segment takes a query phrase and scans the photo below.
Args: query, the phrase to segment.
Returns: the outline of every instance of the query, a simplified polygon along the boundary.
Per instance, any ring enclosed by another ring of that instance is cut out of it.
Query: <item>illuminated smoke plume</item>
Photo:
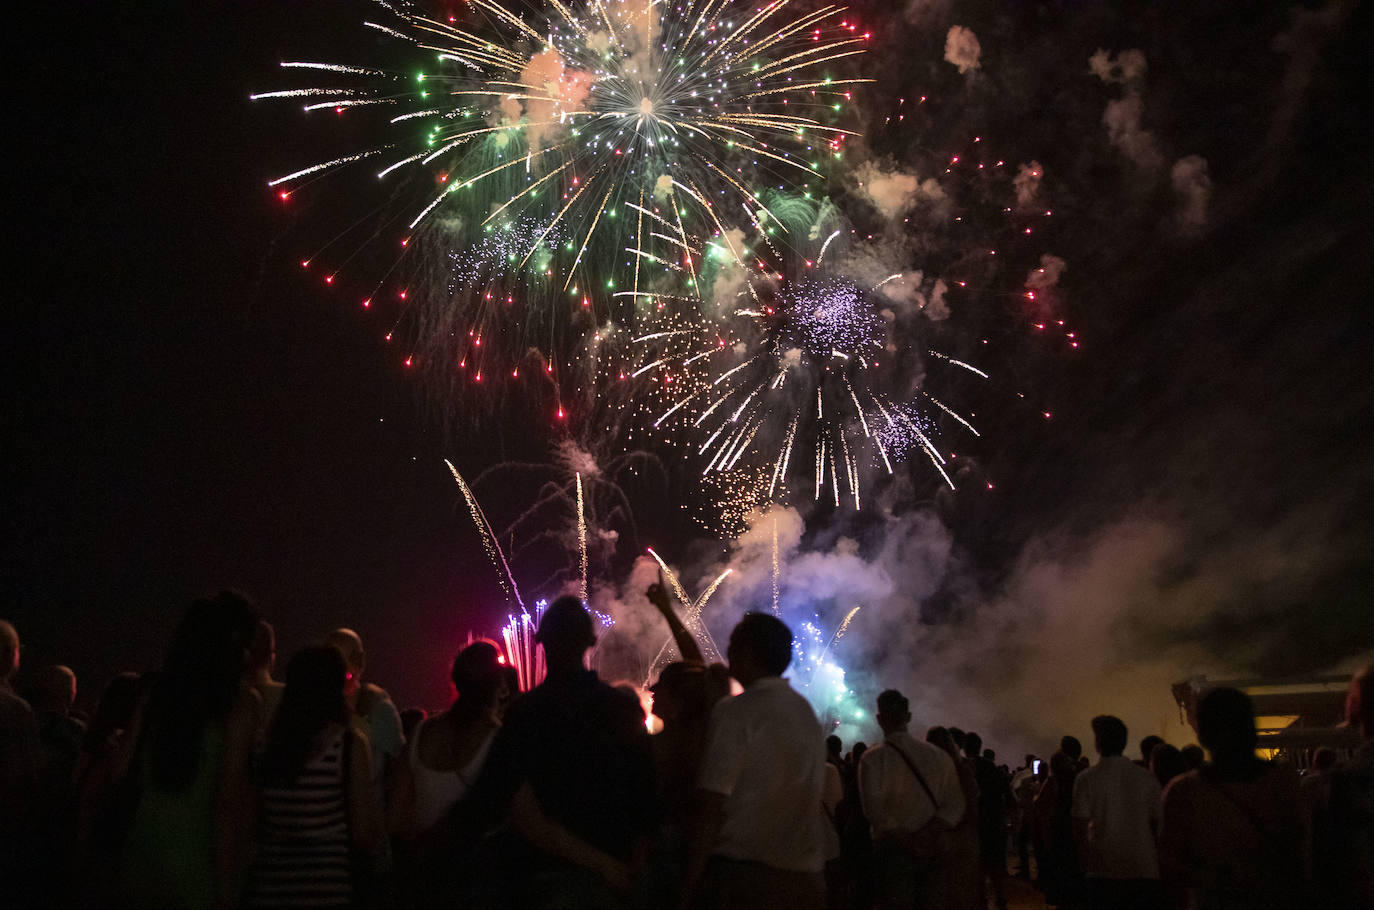
[[[895,219],[919,206],[927,206],[935,216],[944,209],[947,198],[944,190],[934,178],[920,179],[918,175],[905,173],[895,170],[887,170],[872,162],[865,162],[857,171],[857,180],[862,193],[887,219]]]
[[[1043,168],[1039,162],[1034,160],[1027,164],[1022,164],[1018,166],[1017,174],[1013,181],[1018,207],[1024,208],[1035,205],[1040,184],[1044,174]]]
[[[1044,290],[1054,287],[1058,282],[1060,277],[1067,268],[1067,263],[1061,258],[1045,253],[1041,257],[1040,266],[1028,273],[1025,282],[1025,287],[1035,290]]]
[[[887,281],[879,289],[877,293],[895,305],[895,309],[904,311],[914,309],[922,311],[928,319],[938,322],[947,319],[951,314],[946,298],[949,286],[944,279],[937,279],[932,283],[926,285],[922,271],[909,271]]]
[[[1110,143],[1142,171],[1155,172],[1162,166],[1163,158],[1153,133],[1143,128],[1141,121],[1144,110],[1144,101],[1141,93],[1146,66],[1145,56],[1140,50],[1126,50],[1113,57],[1106,51],[1099,49],[1089,60],[1090,70],[1104,83],[1123,86],[1123,97],[1108,102],[1102,118]]]
[[[967,73],[979,69],[980,65],[981,48],[978,38],[970,29],[956,25],[950,28],[947,34],[944,55],[944,60],[957,67],[960,73]]]
[[[1181,226],[1188,230],[1202,227],[1207,221],[1208,207],[1212,192],[1212,182],[1209,176],[1207,160],[1197,155],[1189,155],[1175,162],[1171,170],[1171,183],[1179,204],[1177,215]]]

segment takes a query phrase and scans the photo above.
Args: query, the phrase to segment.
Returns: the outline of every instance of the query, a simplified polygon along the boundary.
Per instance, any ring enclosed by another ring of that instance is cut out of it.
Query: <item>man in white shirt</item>
[[[955,765],[947,751],[912,737],[907,729],[911,719],[908,700],[897,690],[886,690],[877,697],[877,720],[884,733],[884,741],[865,752],[857,770],[862,807],[871,825],[874,848],[874,885],[877,908],[933,907],[944,905],[940,893],[940,870],[948,858],[940,855],[940,845],[948,840],[946,833],[963,819],[966,806]]]
[[[823,870],[826,850],[823,809],[825,749],[820,726],[808,702],[780,677],[792,658],[791,630],[771,614],[747,612],[731,634],[727,656],[731,675],[745,688],[741,696],[724,699],[714,707],[698,780],[698,816],[687,868],[684,903],[689,902],[700,880],[703,906],[725,908],[786,908],[790,910],[819,910],[824,904]]]
[[[1128,736],[1126,725],[1118,718],[1104,714],[1091,720],[1101,761],[1077,775],[1073,793],[1072,813],[1080,860],[1088,881],[1090,907],[1117,910],[1151,910],[1160,906],[1163,899],[1156,842],[1162,812],[1161,789],[1155,775],[1123,756]]]

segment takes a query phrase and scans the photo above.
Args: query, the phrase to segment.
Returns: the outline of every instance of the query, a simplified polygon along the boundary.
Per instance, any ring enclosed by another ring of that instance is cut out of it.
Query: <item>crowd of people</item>
[[[1343,758],[1325,749],[1302,775],[1289,763],[1259,759],[1252,705],[1239,690],[1213,689],[1198,702],[1196,727],[1203,749],[1144,738],[1139,761],[1126,757],[1129,730],[1113,715],[1093,717],[1095,762],[1071,735],[1046,762],[1029,755],[1017,770],[998,763],[977,733],[946,725],[914,730],[908,697],[891,688],[875,698],[882,742],[845,749],[784,677],[794,652],[791,630],[772,613],[746,613],[732,630],[725,665],[707,663],[658,584],[646,593],[673,631],[682,659],[665,666],[652,687],[655,735],[634,686],[607,684],[585,666],[596,628],[580,600],[564,596],[548,607],[536,631],[548,674],[527,693],[494,642],[472,641],[452,661],[453,704],[438,714],[399,710],[371,674],[360,636],[341,628],[293,654],[276,682],[274,631],[242,596],[226,591],[190,605],[159,670],[113,677],[88,718],[73,711],[77,677],[62,665],[27,674],[23,699],[13,688],[22,652],[15,627],[0,621],[0,904],[8,907],[227,908],[315,907],[416,908],[768,908],[841,910],[1008,907],[1008,861],[1055,907],[1212,910],[1374,907],[1374,670],[1361,671],[1350,683],[1346,717],[1361,739]]]

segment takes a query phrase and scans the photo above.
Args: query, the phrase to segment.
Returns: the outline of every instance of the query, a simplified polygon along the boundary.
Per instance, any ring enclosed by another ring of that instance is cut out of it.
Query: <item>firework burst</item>
[[[977,436],[973,422],[925,389],[926,366],[932,362],[987,374],[920,344],[922,333],[909,322],[894,332],[895,316],[886,297],[829,268],[819,256],[791,280],[774,273],[757,283],[718,319],[681,320],[670,329],[640,336],[645,347],[643,371],[659,376],[658,394],[647,397],[651,427],[694,448],[706,486],[719,492],[720,515],[736,524],[750,510],[795,496],[861,509],[865,477],[876,471],[891,474],[896,464],[914,455],[928,460],[944,484],[955,487],[939,444],[941,423]],[[834,233],[826,239],[822,253],[836,240]]]
[[[380,35],[401,43],[421,72],[339,63],[288,62],[286,70],[327,76],[327,84],[263,92],[251,97],[302,101],[305,110],[377,117],[380,131],[376,144],[290,171],[268,182],[286,200],[332,170],[366,169],[382,182],[427,175],[394,192],[389,204],[400,208],[402,254],[434,258],[433,249],[450,252],[440,315],[421,318],[420,340],[438,339],[445,365],[457,362],[474,377],[519,376],[532,335],[540,338],[546,373],[554,373],[556,339],[585,310],[592,326],[624,322],[656,283],[668,282],[696,294],[699,247],[705,238],[728,238],[736,223],[748,230],[776,230],[762,188],[808,189],[851,132],[834,125],[856,82],[831,68],[862,53],[868,37],[833,4],[798,12],[790,0],[757,4],[734,0],[555,0],[527,3],[468,0],[463,17],[430,18],[405,5],[379,2],[385,21],[363,23]],[[534,305],[543,311],[506,320],[503,311]],[[411,290],[405,307],[424,302],[432,295]],[[513,337],[497,345],[498,326]],[[406,271],[391,266],[383,283]]]

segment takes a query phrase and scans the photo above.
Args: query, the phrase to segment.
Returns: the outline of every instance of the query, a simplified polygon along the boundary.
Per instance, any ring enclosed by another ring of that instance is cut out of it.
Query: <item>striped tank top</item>
[[[309,759],[300,775],[287,786],[263,787],[257,850],[249,886],[249,906],[256,908],[297,907],[350,907],[354,898],[350,868],[350,843],[346,796],[345,754],[346,730],[341,727],[329,735],[324,749]]]

